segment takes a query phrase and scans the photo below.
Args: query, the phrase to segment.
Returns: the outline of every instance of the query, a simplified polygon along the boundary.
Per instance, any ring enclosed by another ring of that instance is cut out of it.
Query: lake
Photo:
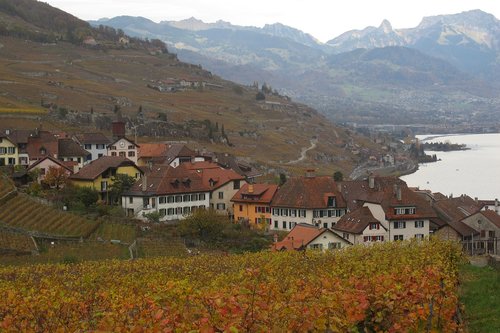
[[[426,151],[431,155],[436,154],[439,161],[434,163],[420,164],[418,172],[401,177],[410,186],[422,189],[428,189],[434,192],[440,192],[445,195],[457,196],[464,194],[484,200],[500,198],[500,133],[493,134],[440,135],[416,135],[420,140],[428,142],[447,142],[466,145],[471,150],[446,152],[438,152]]]

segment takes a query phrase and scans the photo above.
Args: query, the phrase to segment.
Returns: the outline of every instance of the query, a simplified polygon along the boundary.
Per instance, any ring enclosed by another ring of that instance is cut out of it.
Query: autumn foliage
[[[203,332],[283,332],[287,331],[364,332],[453,332],[462,330],[456,319],[457,301],[458,266],[461,259],[460,250],[452,243],[436,241],[420,242],[387,243],[368,247],[358,247],[325,254],[314,252],[261,253],[223,256],[198,256],[185,259],[164,258],[130,261],[89,262],[71,265],[43,265],[18,268],[0,268],[0,332],[43,331],[186,332],[193,330]]]

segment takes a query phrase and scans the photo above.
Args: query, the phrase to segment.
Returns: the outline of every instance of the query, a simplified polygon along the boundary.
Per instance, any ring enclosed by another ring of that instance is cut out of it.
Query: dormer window
[[[327,205],[329,207],[335,207],[336,205],[336,203],[335,196],[328,196]]]
[[[47,153],[46,149],[42,147],[41,149],[40,147],[40,155],[46,155]]]
[[[415,214],[416,210],[416,208],[414,207],[397,207],[399,208],[394,208],[394,214],[397,215],[411,215]]]

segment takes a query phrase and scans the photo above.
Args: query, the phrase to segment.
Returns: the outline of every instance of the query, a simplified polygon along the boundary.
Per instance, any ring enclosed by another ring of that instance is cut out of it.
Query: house
[[[26,152],[29,157],[29,165],[48,156],[50,156],[57,159],[59,146],[58,139],[53,133],[46,131],[36,129],[27,139]]]
[[[473,239],[474,245],[479,249],[488,253],[492,253],[497,254],[499,250],[498,248],[499,244],[498,239],[500,235],[500,215],[492,210],[483,210],[462,219],[461,222],[462,222],[479,233],[479,235]]]
[[[76,162],[75,171],[76,172],[84,166],[90,158],[91,154],[80,146],[78,143],[69,138],[58,138],[58,143],[57,158],[62,161],[68,162]]]
[[[136,164],[137,162],[137,151],[139,147],[134,141],[130,140],[125,137],[120,137],[111,143],[107,145],[107,156],[116,157],[125,157],[127,158]]]
[[[109,187],[113,184],[114,178],[117,174],[125,174],[136,179],[140,178],[142,171],[136,166],[134,162],[123,156],[104,156],[94,161],[93,161],[86,165],[77,172],[69,177],[69,181],[74,185],[80,187],[88,187],[97,190],[100,194],[100,199],[103,200],[108,201]]]
[[[321,250],[323,251],[343,248],[352,245],[351,242],[343,238],[334,231],[327,228],[322,228],[309,224],[301,223],[294,226],[284,239],[281,241],[273,243],[272,248],[274,251],[297,250],[306,250],[304,249]]]
[[[202,157],[197,156],[196,152],[187,147],[185,144],[173,143],[175,144],[169,144],[167,148],[166,158],[163,163],[171,166],[175,168],[182,163],[191,162],[200,162],[206,160]]]
[[[479,232],[469,226],[461,221],[452,221],[448,222],[442,221],[442,223],[437,223],[435,219],[434,220],[430,222],[440,225],[432,234],[437,237],[444,240],[461,241],[470,241],[479,236]],[[440,219],[439,217],[436,219]]]
[[[231,202],[233,202],[234,221],[247,222],[251,225],[258,225],[268,227],[271,225],[271,202],[279,186],[272,184],[244,184],[238,192],[232,197]]]
[[[96,132],[98,133],[82,133],[74,135],[73,138],[81,147],[90,153],[90,157],[89,155],[87,161],[93,161],[103,156],[107,156],[107,145],[111,143],[111,142],[104,134]]]
[[[345,239],[354,244],[368,243],[373,242],[381,242],[389,240],[388,237],[388,229],[378,220],[374,217],[369,207],[361,207],[342,216],[340,219],[332,229],[340,234]]]
[[[150,165],[151,164],[161,164],[166,160],[167,156],[168,145],[164,143],[142,143],[138,149],[138,160],[137,165],[141,167]]]
[[[189,169],[182,165],[176,168],[168,165],[155,165],[122,196],[122,206],[126,211],[128,216],[135,216],[140,219],[147,219],[146,215],[154,212],[159,213],[161,221],[179,220],[185,217],[196,209],[208,208],[210,204],[210,189],[203,181],[202,175],[196,170]]]
[[[27,169],[28,172],[32,171],[36,171],[37,177],[37,182],[40,183],[44,180],[47,172],[50,168],[61,168],[66,176],[67,177],[73,174],[73,167],[67,165],[67,162],[63,162],[50,156],[47,156],[37,161],[33,164]]]
[[[272,221],[271,230],[291,230],[296,224],[303,223],[318,226],[325,228],[333,226],[347,211],[347,206],[345,201],[338,189],[337,183],[330,176],[315,176],[313,170],[308,170],[305,177],[293,177],[287,180],[287,182],[278,189],[271,203]]]
[[[430,232],[430,219],[435,218],[436,214],[429,203],[422,197],[408,188],[405,182],[395,177],[377,177],[370,175],[367,180],[341,182],[341,192],[347,203],[349,211],[353,212],[362,207],[368,207],[373,217],[379,221],[384,228],[388,230],[387,240],[403,240],[413,238],[423,238],[429,236]]]
[[[206,161],[204,162],[200,162],[182,163],[181,165],[190,170],[195,171],[201,175],[203,183],[210,191],[210,208],[214,209],[217,213],[228,215],[231,219],[233,216],[233,206],[231,200],[234,196],[246,182],[244,177],[238,174],[234,171],[230,169],[225,169],[215,163]]]
[[[0,133],[0,166],[14,166],[19,164],[19,151],[15,143],[9,137],[5,135]]]
[[[28,139],[33,132],[30,130],[16,130],[6,129],[0,132],[0,136],[3,135],[7,137],[12,143],[16,145],[18,154],[18,160],[16,164],[23,166],[28,166],[29,162],[29,157],[27,153],[27,149]]]

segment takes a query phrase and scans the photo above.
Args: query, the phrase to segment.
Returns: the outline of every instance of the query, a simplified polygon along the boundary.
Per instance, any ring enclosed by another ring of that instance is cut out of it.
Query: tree
[[[198,239],[205,241],[212,241],[220,238],[225,227],[229,222],[227,217],[222,215],[217,214],[214,210],[197,209],[190,215],[180,222],[179,227],[180,236]]]
[[[286,174],[282,173],[280,173],[279,176],[279,185],[281,186],[286,183],[287,179]]]
[[[150,213],[144,214],[144,217],[146,217],[148,221],[148,222],[155,223],[159,223],[161,218],[160,213],[155,211]]]
[[[61,167],[51,166],[50,166],[45,175],[43,182],[49,186],[49,187],[54,188],[54,186],[57,190],[66,183],[68,176],[67,170]]]
[[[87,187],[82,187],[77,189],[76,198],[79,201],[87,208],[94,204],[98,201],[99,197],[98,192],[95,190],[91,188]]]
[[[260,92],[257,92],[256,96],[256,100],[265,100],[265,96],[264,93],[263,93],[259,91]]]
[[[110,188],[109,193],[111,197],[110,199],[112,203],[117,203],[120,198],[124,192],[128,190],[132,187],[136,180],[135,178],[130,176],[126,174],[116,174],[116,176],[112,178],[113,182]]]
[[[343,173],[340,171],[336,171],[333,175],[333,177],[334,181],[338,182],[343,181]]]

